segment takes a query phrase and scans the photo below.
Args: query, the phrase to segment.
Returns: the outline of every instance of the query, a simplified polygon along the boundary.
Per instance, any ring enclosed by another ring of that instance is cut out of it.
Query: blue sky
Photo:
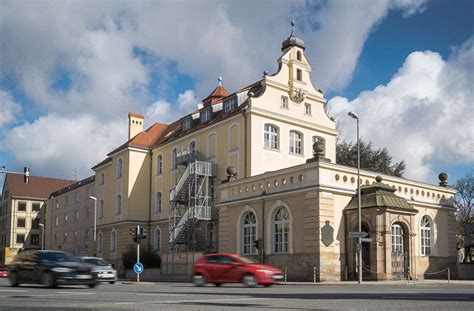
[[[171,122],[192,110],[217,84],[217,77],[222,74],[224,86],[231,92],[261,78],[262,71],[275,72],[282,42],[290,32],[289,22],[293,14],[297,21],[297,34],[305,40],[307,56],[313,66],[312,81],[325,91],[329,113],[339,121],[342,139],[354,140],[354,124],[346,115],[349,110],[355,110],[361,118],[361,134],[378,147],[387,147],[396,161],[404,159],[408,162],[406,177],[434,184],[440,171],[447,171],[452,183],[474,166],[473,98],[474,42],[474,2],[466,0],[442,1],[415,0],[303,1],[156,1],[70,1],[60,5],[55,1],[0,1],[0,163],[10,170],[21,170],[24,164],[30,165],[32,174],[74,179],[84,178],[92,174],[90,167],[102,160],[108,152],[125,140],[127,132],[126,114],[130,111],[144,113],[147,126],[155,122]]]

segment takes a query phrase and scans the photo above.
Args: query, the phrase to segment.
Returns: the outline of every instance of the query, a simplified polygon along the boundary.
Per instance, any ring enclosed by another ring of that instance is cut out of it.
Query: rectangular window
[[[68,204],[68,195],[66,195],[65,198],[65,205]]]
[[[305,115],[311,116],[312,112],[311,111],[311,104],[307,103],[305,103]]]
[[[80,214],[79,211],[76,211],[75,213],[75,217],[76,223],[78,221],[80,217],[79,218]]]
[[[77,239],[78,233],[77,231],[74,231],[74,241],[78,240]]]
[[[297,79],[298,81],[302,81],[302,71],[301,69],[297,69]]]
[[[32,211],[35,212],[39,212],[40,210],[40,205],[41,207],[40,203],[33,203],[32,206]]]
[[[89,238],[89,229],[85,229],[85,240],[88,240]]]
[[[98,218],[101,219],[104,217],[104,200],[100,200],[99,207]]]
[[[302,154],[302,134],[299,133],[294,131],[290,131],[290,141],[289,152],[292,154]]]
[[[289,103],[288,99],[289,98],[285,96],[281,96],[281,108],[287,109],[289,108],[288,103]]]
[[[99,183],[100,185],[104,185],[105,181],[105,174],[103,173],[102,172],[100,176]]]
[[[182,130],[185,131],[191,128],[192,122],[192,118],[190,117],[187,118],[182,121]]]
[[[278,130],[276,127],[269,124],[265,124],[264,129],[264,144],[265,148],[273,149],[277,150],[278,148]]]
[[[80,193],[81,192],[77,191],[75,193],[75,202],[79,202],[80,200]]]
[[[63,238],[63,242],[67,242],[68,238],[68,236],[67,232],[65,232]]]
[[[156,173],[157,175],[161,175],[163,171],[163,157],[162,155],[158,155],[157,158],[156,165],[157,163]]]
[[[68,220],[68,214],[66,213],[64,217],[64,220],[66,224]]]
[[[35,234],[32,234],[31,237],[31,245],[39,245],[39,235]]]
[[[201,123],[204,123],[210,120],[212,115],[212,107],[210,107],[201,112]]]
[[[18,205],[18,211],[25,211],[26,213],[26,202],[19,202]]]
[[[87,187],[87,198],[91,197],[92,195],[92,188],[91,187]]]
[[[87,208],[86,211],[86,218],[90,218],[90,208]]]
[[[26,222],[26,220],[24,219],[19,219],[21,218],[17,219],[17,227],[21,228],[25,228]]]
[[[237,104],[236,97],[232,97],[224,101],[224,112],[228,112],[232,110],[237,107]]]
[[[59,217],[56,217],[55,220],[55,226],[58,226],[59,224]]]
[[[23,234],[17,234],[16,244],[17,243],[24,243],[25,239],[25,235]]]
[[[38,229],[40,228],[39,223],[40,225],[40,221],[39,219],[35,219],[33,220],[32,221],[32,229]]]

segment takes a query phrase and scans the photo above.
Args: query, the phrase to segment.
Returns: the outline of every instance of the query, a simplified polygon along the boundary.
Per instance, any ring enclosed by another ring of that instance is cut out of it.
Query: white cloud
[[[196,99],[194,91],[190,90],[187,90],[183,93],[179,94],[176,104],[170,103],[164,100],[160,100],[147,107],[145,115],[145,122],[148,124],[155,122],[165,123],[168,124],[175,121],[184,116],[196,110],[197,110],[197,104],[200,102]]]
[[[15,121],[18,115],[22,110],[20,104],[16,103],[10,93],[6,91],[0,90],[0,129],[2,129]]]
[[[75,168],[78,173],[78,179],[92,174],[91,167],[104,159],[106,154],[125,141],[127,133],[127,122],[126,118],[105,122],[98,118],[86,115],[79,116],[72,118],[50,114],[36,120],[32,123],[27,123],[9,130],[6,134],[4,140],[0,142],[0,148],[10,152],[21,165],[29,165],[33,175],[42,175],[73,179]]]
[[[474,153],[472,149],[474,143],[473,110],[472,101],[474,97],[474,75],[474,38],[472,38],[455,50],[448,60],[443,60],[439,54],[429,51],[411,53],[398,71],[387,85],[379,85],[375,89],[360,93],[358,97],[351,101],[342,97],[332,98],[328,104],[331,111],[341,123],[344,136],[355,141],[355,123],[347,117],[347,112],[353,110],[360,116],[361,135],[380,147],[387,146],[395,160],[405,159],[407,163],[407,177],[429,181],[435,180],[433,169],[450,165],[465,165],[474,162]]]

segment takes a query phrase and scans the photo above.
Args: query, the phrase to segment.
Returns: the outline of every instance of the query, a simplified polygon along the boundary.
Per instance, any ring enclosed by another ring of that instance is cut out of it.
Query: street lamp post
[[[44,237],[44,233],[45,227],[43,223],[40,223],[39,225],[41,228],[41,249],[44,250],[44,244],[45,242]]]
[[[348,113],[349,116],[357,121],[357,178],[358,200],[358,231],[361,232],[361,196],[360,173],[360,147],[359,124],[359,116],[352,111]],[[362,282],[362,241],[360,236],[358,242],[358,283],[361,284]]]
[[[89,200],[90,199],[94,200],[94,222],[93,239],[95,243],[96,241],[96,231],[97,215],[97,198],[93,197],[94,196],[89,196]]]

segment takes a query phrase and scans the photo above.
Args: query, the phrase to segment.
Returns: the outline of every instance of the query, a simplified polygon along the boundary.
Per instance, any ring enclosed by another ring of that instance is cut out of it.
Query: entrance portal
[[[392,279],[403,279],[407,278],[409,270],[408,235],[409,237],[408,230],[404,230],[403,225],[399,223],[392,224],[392,260],[391,264],[392,272]]]

